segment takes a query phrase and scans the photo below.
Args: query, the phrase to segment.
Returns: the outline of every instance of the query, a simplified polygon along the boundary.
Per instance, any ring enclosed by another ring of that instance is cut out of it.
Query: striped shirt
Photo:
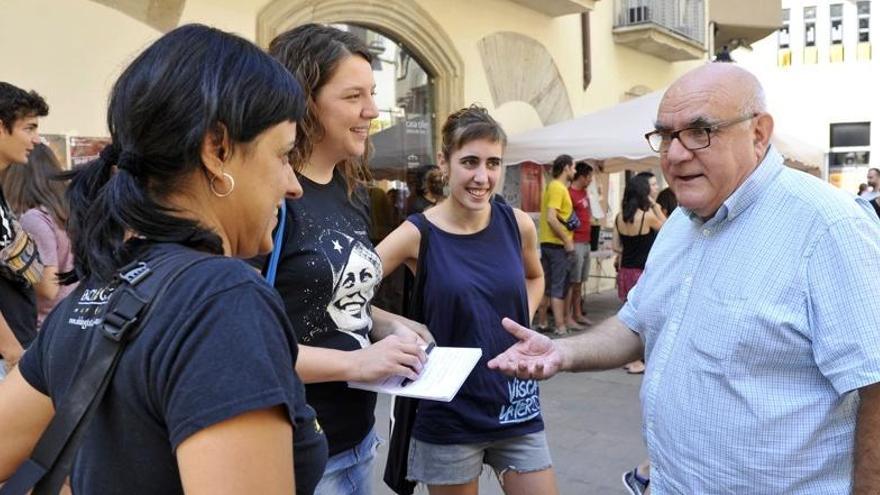
[[[645,341],[648,368],[642,386],[643,428],[652,463],[651,482],[653,494],[837,494],[850,492],[858,400],[857,389],[880,381],[880,313],[876,309],[876,278],[880,270],[880,224],[865,200],[857,199],[817,179],[783,166],[781,154],[771,148],[760,165],[707,222],[680,208],[665,223],[651,251],[645,271],[617,316]]]

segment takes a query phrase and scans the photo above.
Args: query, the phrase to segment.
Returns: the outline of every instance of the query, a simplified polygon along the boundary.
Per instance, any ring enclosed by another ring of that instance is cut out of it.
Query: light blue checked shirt
[[[647,370],[641,390],[644,433],[652,462],[651,483],[653,494],[837,494],[850,493],[858,396],[856,389],[880,381],[880,313],[877,308],[880,267],[880,223],[868,204],[810,176],[784,167],[779,153],[772,147],[761,164],[706,223],[679,208],[662,228],[648,258],[646,269],[617,316],[645,340]]]

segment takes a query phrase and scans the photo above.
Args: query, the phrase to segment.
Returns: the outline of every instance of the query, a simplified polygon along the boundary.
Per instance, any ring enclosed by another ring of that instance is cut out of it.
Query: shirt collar
[[[784,159],[775,147],[771,145],[762,160],[755,169],[737,189],[725,200],[713,217],[704,222],[714,224],[733,219],[754,203],[769,186],[772,181],[782,170],[784,166]],[[704,223],[703,219],[688,209],[682,208],[687,214],[691,220],[700,224]]]

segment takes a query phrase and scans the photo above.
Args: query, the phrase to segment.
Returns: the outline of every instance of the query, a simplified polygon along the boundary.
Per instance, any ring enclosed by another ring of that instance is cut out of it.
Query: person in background
[[[658,233],[666,218],[658,204],[654,201],[652,194],[656,196],[656,184],[652,187],[650,180],[655,178],[644,173],[633,176],[627,183],[624,191],[620,213],[615,217],[613,249],[619,256],[619,266],[617,276],[618,295],[621,301],[625,303],[630,291],[637,283],[644,269],[649,253]],[[643,373],[645,369],[644,362],[640,359],[624,366],[628,373],[635,374]]]
[[[58,275],[72,270],[74,266],[70,243],[66,230],[69,213],[68,203],[65,197],[66,182],[56,179],[63,170],[55,154],[47,144],[39,143],[32,150],[26,164],[12,164],[2,175],[0,181],[6,188],[8,201],[13,210],[19,214],[21,226],[35,242],[44,267],[41,280],[34,286],[37,302],[37,324],[40,328],[45,318],[58,302],[74,290],[77,284],[59,285]]]
[[[668,219],[676,208],[677,210],[678,204],[674,191],[668,187],[660,191],[657,196],[656,202],[660,207],[662,212]]]
[[[501,175],[506,136],[500,125],[481,107],[475,105],[450,114],[442,129],[443,142],[437,161],[449,181],[450,197],[424,213],[412,215],[377,247],[386,273],[405,263],[414,273],[418,267],[427,273],[421,307],[438,345],[482,348],[483,355],[452,402],[420,401],[409,451],[408,479],[427,484],[431,495],[465,495],[479,493],[478,478],[485,462],[495,471],[506,493],[551,495],[558,492],[542,421],[537,382],[507,377],[486,368],[487,359],[516,342],[500,325],[505,316],[527,325],[543,294],[543,278],[534,223],[526,213],[494,200],[493,193]],[[429,233],[424,259],[419,259],[422,230]]]
[[[36,251],[35,243],[20,226],[4,195],[4,189],[0,184],[0,380],[18,362],[24,351],[35,337],[37,329],[37,313],[33,285],[40,282],[42,265]],[[48,115],[48,106],[43,98],[34,91],[28,92],[11,84],[0,81],[0,173],[15,163],[26,163],[30,153],[40,141],[38,130],[39,118]]]
[[[575,247],[573,239],[573,220],[580,220],[574,213],[571,197],[568,191],[568,184],[575,174],[574,162],[570,155],[562,154],[554,160],[551,171],[553,179],[548,183],[542,196],[542,205],[539,222],[539,239],[541,247],[541,258],[545,279],[545,295],[537,314],[537,326],[542,329],[547,328],[547,309],[548,303],[552,312],[555,326],[553,333],[559,337],[568,333],[565,298],[569,287],[570,270],[575,253]],[[582,329],[578,326],[572,330]]]
[[[868,189],[864,190],[860,188],[859,195],[869,201],[874,199],[880,196],[880,169],[871,167],[868,171],[866,177]]]
[[[431,166],[424,174],[419,188],[411,204],[409,213],[420,213],[436,204],[444,199],[444,189],[446,181],[439,167]]]
[[[204,25],[182,25],[159,38],[132,61],[113,86],[107,111],[111,142],[94,161],[72,171],[68,195],[71,213],[68,224],[75,255],[75,271],[64,276],[81,280],[79,287],[48,316],[39,335],[0,388],[0,480],[5,480],[23,463],[60,405],[70,398],[75,377],[90,366],[88,359],[106,339],[101,322],[119,270],[135,261],[146,262],[155,278],[165,275],[164,295],[139,324],[137,335],[128,342],[73,461],[71,476],[73,493],[115,495],[207,493],[284,495],[309,492],[320,476],[320,470],[293,470],[311,453],[294,445],[294,430],[308,427],[299,421],[305,406],[305,390],[293,370],[297,356],[297,343],[280,298],[243,260],[271,250],[278,206],[285,195],[300,196],[301,189],[287,160],[305,104],[297,81],[283,67],[248,40]]]
[[[566,302],[567,324],[570,328],[585,325],[592,325],[593,323],[584,313],[582,295],[583,283],[589,279],[590,266],[591,220],[592,218],[588,188],[592,181],[593,169],[588,163],[582,161],[576,164],[574,176],[568,189],[575,213],[580,221],[580,225],[573,231],[573,238],[575,249],[575,255],[570,271],[570,284]]]
[[[860,196],[869,201],[877,216],[880,217],[880,169],[876,168],[870,168],[867,174],[868,183],[870,187],[870,191],[861,192]]]
[[[371,494],[371,475],[379,440],[374,427],[376,393],[347,387],[346,381],[373,381],[395,375],[416,379],[427,357],[421,347],[432,338],[424,326],[372,306],[372,301],[383,275],[381,262],[369,238],[370,226],[369,200],[365,186],[370,177],[364,159],[371,120],[379,115],[373,97],[375,85],[371,64],[372,56],[366,44],[353,34],[326,25],[305,24],[278,35],[270,44],[268,52],[301,81],[307,100],[307,109],[291,155],[291,164],[305,192],[301,201],[286,201],[286,217],[275,286],[285,302],[285,307],[301,345],[297,371],[306,384],[308,398],[327,437],[330,457],[315,493],[322,495]]]
[[[644,171],[636,174],[636,176],[645,178],[648,182],[650,187],[649,197],[652,201],[656,201],[660,191],[657,179],[654,173],[649,171]]]

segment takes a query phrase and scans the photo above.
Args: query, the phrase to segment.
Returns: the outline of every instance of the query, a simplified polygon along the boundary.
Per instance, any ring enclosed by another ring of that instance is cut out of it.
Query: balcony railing
[[[615,0],[616,13],[615,28],[620,28],[652,23],[689,39],[701,45],[705,45],[705,0]]]

